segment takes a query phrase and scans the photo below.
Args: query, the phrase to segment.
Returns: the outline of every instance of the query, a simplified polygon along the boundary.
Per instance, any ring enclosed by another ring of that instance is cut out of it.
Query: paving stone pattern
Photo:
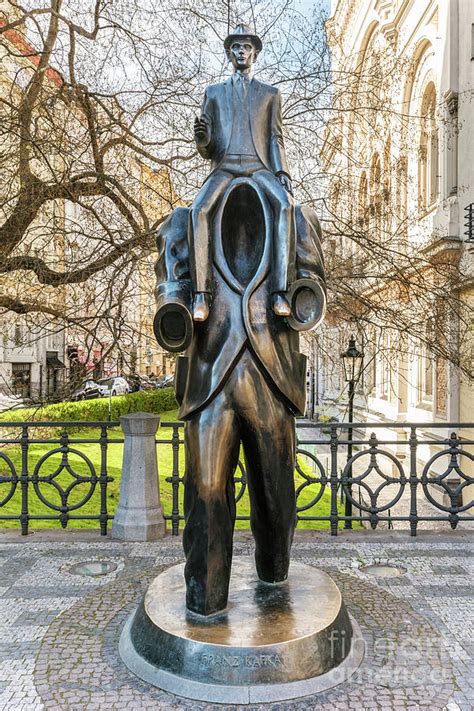
[[[133,711],[156,709],[268,709],[272,711],[319,709],[327,710],[370,709],[467,711],[474,708],[474,677],[472,665],[472,537],[468,533],[438,534],[427,532],[415,540],[396,532],[375,533],[354,531],[334,538],[318,533],[296,534],[293,558],[327,571],[342,589],[347,606],[361,626],[366,645],[365,660],[350,682],[318,695],[275,704],[242,707],[207,704],[180,698],[147,685],[130,673],[118,657],[117,648],[121,628],[153,577],[166,567],[182,560],[181,540],[169,537],[158,543],[68,542],[66,534],[59,540],[41,541],[40,534],[20,542],[0,542],[0,593],[2,614],[0,620],[0,710],[11,711],[129,709]],[[102,578],[89,578],[71,574],[68,568],[80,560],[113,560],[118,569]],[[408,573],[398,578],[373,578],[359,569],[373,562],[403,565]],[[235,555],[254,555],[250,535],[240,532],[235,544]]]

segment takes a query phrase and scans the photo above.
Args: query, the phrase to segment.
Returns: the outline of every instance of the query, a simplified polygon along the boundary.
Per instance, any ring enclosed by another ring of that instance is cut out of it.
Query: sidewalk
[[[132,675],[118,657],[117,648],[121,627],[152,579],[160,570],[183,559],[181,540],[170,536],[157,543],[122,543],[87,532],[45,531],[23,538],[15,531],[0,531],[0,711],[43,710],[78,711],[229,708],[178,698],[149,686]],[[385,709],[471,710],[474,705],[474,676],[472,672],[472,556],[474,536],[466,531],[422,532],[413,540],[406,532],[368,531],[345,532],[332,539],[327,533],[298,531],[295,540],[292,557],[328,571],[342,589],[347,606],[361,626],[366,642],[366,658],[350,682],[320,695],[284,703],[240,708],[281,710],[292,709]],[[72,574],[69,569],[74,563],[93,560],[113,561],[118,569],[104,577],[94,578]],[[388,561],[405,567],[408,573],[396,578],[374,578],[358,569],[361,565]],[[252,538],[246,531],[236,533],[235,555],[252,556]]]

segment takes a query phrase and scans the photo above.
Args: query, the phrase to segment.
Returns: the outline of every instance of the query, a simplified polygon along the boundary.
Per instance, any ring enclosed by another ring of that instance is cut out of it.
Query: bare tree
[[[129,346],[138,325],[131,312],[140,284],[136,277],[138,263],[154,252],[154,232],[176,203],[192,199],[205,173],[196,153],[191,129],[194,114],[199,111],[205,85],[227,73],[222,43],[231,26],[241,18],[255,24],[266,45],[257,69],[266,80],[279,84],[286,98],[285,113],[297,182],[303,195],[309,196],[318,171],[318,140],[322,135],[322,106],[327,105],[328,55],[322,31],[323,11],[308,18],[297,12],[289,0],[225,3],[211,7],[204,2],[171,0],[128,1],[88,0],[76,4],[67,0],[3,0],[0,9],[2,65],[0,104],[3,146],[0,152],[0,272],[3,276],[0,306],[6,317],[13,312],[44,328],[81,328],[91,350],[98,341]]]
[[[297,200],[312,205],[324,220],[329,297],[329,321],[347,322],[349,328],[364,331],[377,344],[383,331],[396,331],[401,340],[411,335],[424,338],[440,357],[464,367],[455,338],[434,338],[426,329],[426,314],[437,314],[435,332],[447,333],[441,323],[467,325],[470,315],[455,293],[464,276],[463,267],[447,253],[435,256],[407,246],[406,233],[417,217],[399,203],[398,192],[413,190],[402,166],[382,159],[377,190],[360,202],[358,150],[342,142],[338,123],[349,116],[368,133],[384,135],[384,125],[395,120],[409,125],[416,120],[387,100],[401,70],[400,63],[374,54],[373,65],[332,72],[323,27],[326,7],[317,0],[312,13],[302,14],[293,0],[237,0],[211,4],[198,0],[82,0],[2,0],[0,4],[0,37],[2,61],[0,80],[0,240],[2,281],[0,307],[6,321],[22,317],[35,333],[66,328],[80,329],[91,353],[98,342],[130,350],[140,327],[136,316],[138,292],[152,288],[137,277],[139,263],[153,258],[155,229],[175,205],[192,199],[207,170],[195,151],[191,127],[207,84],[226,75],[227,66],[222,47],[223,38],[239,19],[251,23],[263,39],[264,49],[257,63],[257,76],[281,88],[287,146]],[[323,145],[348,157],[344,168],[327,177],[319,156]],[[339,357],[337,345],[330,357]]]

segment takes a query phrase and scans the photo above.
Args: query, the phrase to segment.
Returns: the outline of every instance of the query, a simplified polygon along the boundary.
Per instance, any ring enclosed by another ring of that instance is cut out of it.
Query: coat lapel
[[[250,125],[255,148],[260,159],[268,169],[268,161],[266,160],[267,150],[266,141],[268,137],[266,134],[266,125],[263,126],[265,134],[265,141],[263,138],[264,134],[262,131],[262,84],[255,79],[253,79],[250,85],[249,100]]]
[[[225,97],[224,107],[225,115],[224,128],[227,132],[225,144],[226,149],[230,140],[233,115],[232,91],[233,87],[231,77],[224,83]]]
[[[254,78],[250,84],[249,103],[249,107],[252,119],[252,121],[255,117],[255,113],[256,113],[260,98],[260,94],[261,84]]]

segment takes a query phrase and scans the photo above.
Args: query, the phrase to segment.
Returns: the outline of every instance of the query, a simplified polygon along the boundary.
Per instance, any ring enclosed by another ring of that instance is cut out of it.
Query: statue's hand
[[[210,141],[210,126],[208,120],[204,117],[196,117],[194,123],[194,132],[196,143],[199,145],[206,146]]]
[[[289,194],[293,195],[292,183],[291,180],[289,176],[283,173],[282,173],[278,175],[278,179],[285,189]]]

